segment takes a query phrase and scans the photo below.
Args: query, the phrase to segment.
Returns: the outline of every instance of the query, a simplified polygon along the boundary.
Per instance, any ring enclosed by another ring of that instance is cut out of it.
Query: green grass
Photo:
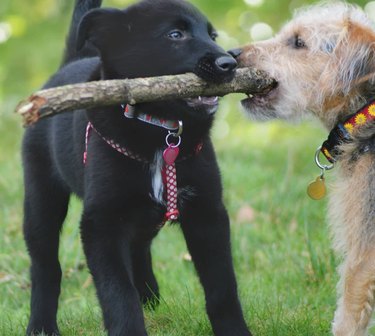
[[[306,186],[318,172],[313,163],[314,150],[325,137],[325,133],[320,126],[310,122],[290,127],[281,123],[255,124],[248,121],[238,112],[235,97],[224,99],[213,134],[215,141],[225,189],[225,201],[232,220],[232,247],[241,300],[246,319],[254,335],[299,335],[329,335],[331,321],[335,307],[336,261],[330,248],[329,233],[325,219],[326,201],[314,202],[305,195]],[[0,335],[23,335],[27,323],[30,286],[28,271],[29,262],[22,236],[22,174],[19,151],[22,129],[18,118],[8,114],[2,117],[0,131]],[[175,226],[164,228],[153,244],[154,266],[161,290],[162,302],[155,312],[146,310],[145,317],[149,335],[187,336],[212,335],[204,307],[203,293],[191,262],[185,261],[186,247],[179,228]],[[88,273],[80,242],[78,225],[81,208],[80,202],[73,198],[62,236],[60,255],[64,275],[59,313],[59,324],[63,335],[104,335],[100,311],[93,286]],[[246,221],[237,221],[237,213],[242,206],[252,207],[255,216]],[[15,102],[9,99],[3,107],[10,111]]]
[[[314,149],[324,140],[326,134],[319,125],[309,122],[294,126],[279,123],[257,124],[247,121],[238,111],[238,96],[223,99],[213,134],[215,141],[225,189],[225,200],[232,222],[232,248],[240,295],[246,319],[255,336],[324,336],[330,334],[330,325],[335,307],[336,267],[338,262],[331,251],[328,227],[326,221],[326,201],[313,202],[306,195],[306,185],[319,173],[313,162]],[[0,0],[0,21],[13,22],[16,33],[8,42],[0,44],[0,336],[13,336],[24,335],[29,312],[30,283],[28,273],[29,261],[22,235],[22,172],[19,149],[22,136],[21,121],[11,113],[19,100],[40,86],[58,65],[73,2],[37,0],[25,4],[22,0]],[[204,308],[203,294],[192,264],[183,259],[187,247],[177,226],[164,228],[153,244],[154,267],[161,288],[162,302],[155,312],[146,310],[145,315],[149,336],[206,336],[213,335]],[[61,239],[60,258],[64,272],[59,312],[59,323],[63,336],[91,336],[104,335],[100,310],[85,262],[79,237],[80,202],[73,198]],[[283,20],[288,16],[289,1],[265,1],[264,7],[248,8],[242,0],[232,1],[230,11],[226,1],[199,0],[195,2],[210,15],[218,30],[226,30],[239,40],[232,47],[249,42],[248,31],[240,28],[239,21],[246,10],[251,23],[264,20],[272,25],[276,31]],[[254,217],[245,221],[238,220],[238,211],[245,206],[253,209]],[[107,5],[125,6],[126,0],[106,0]],[[292,4],[309,2],[302,0]],[[331,181],[330,172],[326,178]]]

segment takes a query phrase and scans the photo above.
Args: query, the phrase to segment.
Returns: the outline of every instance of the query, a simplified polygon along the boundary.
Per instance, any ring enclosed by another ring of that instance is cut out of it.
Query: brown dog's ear
[[[374,83],[375,65],[375,51],[374,47],[375,39],[375,33],[370,28],[353,23],[349,23],[347,29],[347,34],[343,39],[342,43],[339,44],[336,49],[338,71],[339,77],[339,82],[342,85],[344,94],[349,94],[350,91],[367,82]]]
[[[100,50],[102,42],[107,40],[109,38],[110,40],[112,33],[116,33],[126,19],[126,15],[124,11],[119,10],[115,9],[94,9],[88,12],[82,19],[78,28],[77,41],[76,47],[79,52],[84,46],[86,42],[90,43]]]

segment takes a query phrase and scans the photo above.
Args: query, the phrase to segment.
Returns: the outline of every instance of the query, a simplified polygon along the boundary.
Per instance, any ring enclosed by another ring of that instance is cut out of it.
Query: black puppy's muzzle
[[[195,68],[194,73],[201,78],[209,82],[219,83],[222,82],[227,82],[233,79],[234,75],[234,71],[237,66],[237,61],[233,57],[228,54],[222,54],[218,56],[210,53],[208,53],[200,59],[197,64]]]
[[[233,57],[227,56],[223,56],[216,59],[215,64],[217,69],[222,72],[224,73],[231,72],[237,67],[237,63],[235,59]]]

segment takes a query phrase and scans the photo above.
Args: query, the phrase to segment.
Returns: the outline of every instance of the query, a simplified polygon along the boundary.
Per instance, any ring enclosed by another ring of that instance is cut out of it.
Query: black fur
[[[26,131],[23,144],[23,156],[25,187],[25,208],[24,233],[31,260],[31,278],[32,282],[31,313],[27,334],[36,334],[43,331],[48,335],[58,334],[56,315],[60,290],[61,270],[58,258],[59,234],[67,212],[69,197],[73,193],[83,199],[84,207],[81,222],[81,234],[88,265],[93,277],[109,335],[146,336],[141,302],[157,302],[159,296],[158,285],[152,270],[150,247],[165,213],[165,205],[150,197],[151,187],[150,165],[127,158],[110,147],[94,132],[90,136],[87,166],[82,163],[85,141],[85,129],[89,119],[102,134],[152,161],[156,152],[165,149],[165,130],[134,119],[125,119],[119,105],[112,107],[69,113],[40,121]],[[224,81],[232,78],[235,61],[212,41],[214,30],[203,15],[188,3],[178,0],[145,0],[124,10],[98,9],[102,1],[94,0],[77,0],[62,67],[46,84],[45,88],[66,84],[116,78],[127,78],[194,72],[208,81]],[[223,203],[220,176],[209,134],[213,117],[204,106],[189,107],[184,100],[135,105],[135,110],[149,113],[173,120],[182,120],[184,124],[180,156],[189,158],[177,162],[180,219],[181,227],[205,292],[208,314],[216,336],[249,336],[238,298],[230,248],[229,220]],[[168,33],[177,29],[187,35],[184,40],[172,40]],[[191,155],[199,143],[203,143],[203,150],[197,155]]]

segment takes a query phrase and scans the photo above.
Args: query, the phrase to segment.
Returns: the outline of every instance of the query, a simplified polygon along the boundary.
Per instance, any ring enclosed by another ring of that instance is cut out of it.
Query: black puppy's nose
[[[235,48],[237,49],[232,49],[228,51],[229,54],[235,58],[236,58],[242,54],[243,50],[239,48]]]
[[[237,67],[237,63],[235,59],[233,57],[227,56],[223,56],[216,59],[215,63],[218,68],[222,71],[225,72],[229,72],[233,70]]]

